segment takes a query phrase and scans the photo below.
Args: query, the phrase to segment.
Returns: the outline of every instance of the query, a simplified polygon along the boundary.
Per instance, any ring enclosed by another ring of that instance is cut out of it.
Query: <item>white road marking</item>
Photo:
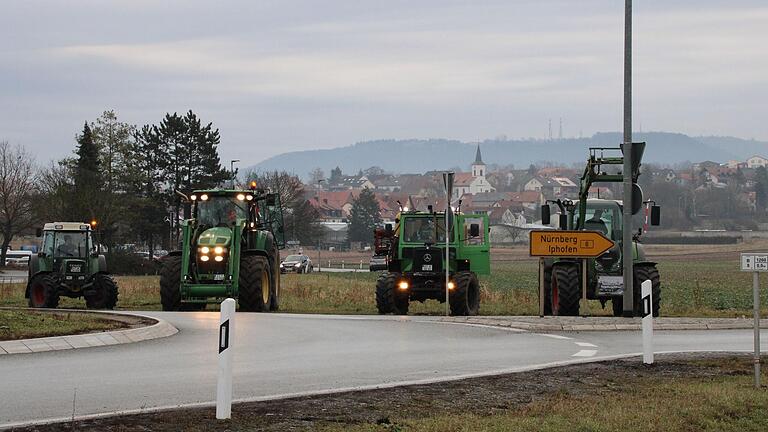
[[[580,350],[580,351],[572,355],[572,357],[591,357],[596,355],[597,351],[598,350]]]
[[[581,347],[598,347],[595,345],[590,343],[582,342],[575,342],[575,344]]]
[[[564,336],[553,334],[541,334],[541,336],[547,337],[555,339],[566,340],[571,340],[572,338]]]

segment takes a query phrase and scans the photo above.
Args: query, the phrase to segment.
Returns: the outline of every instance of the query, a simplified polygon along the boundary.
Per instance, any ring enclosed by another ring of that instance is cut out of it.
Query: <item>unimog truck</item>
[[[194,191],[188,198],[191,205],[191,218],[181,222],[181,249],[170,253],[163,261],[160,283],[162,308],[168,311],[204,309],[208,303],[218,303],[229,297],[236,299],[240,310],[255,312],[277,311],[279,307],[280,287],[280,261],[279,250],[284,247],[283,222],[279,196],[264,189],[259,189],[252,182],[250,190],[229,190],[219,189]]]
[[[613,167],[623,166],[622,148],[589,148],[590,156],[580,182],[579,196],[577,201],[562,199],[547,201],[558,206],[560,229],[596,231],[600,232],[615,243],[612,248],[598,257],[587,261],[587,298],[599,300],[603,306],[611,302],[614,316],[623,316],[623,241],[623,201],[588,198],[590,188],[596,183],[607,182],[622,183],[625,176],[620,172],[608,172]],[[579,315],[579,301],[582,296],[582,268],[580,259],[559,258],[544,260],[544,315]],[[643,281],[652,280],[653,316],[659,316],[661,296],[661,283],[656,263],[647,259],[640,239],[642,229],[633,236],[632,258],[634,269],[634,311],[636,316],[641,315],[640,286]],[[632,214],[638,213],[643,204],[642,191],[636,183],[645,143],[633,143],[633,204]],[[651,204],[651,225],[660,225],[660,208],[648,200],[647,205]],[[542,225],[550,224],[550,205],[542,205]]]
[[[108,273],[105,257],[99,254],[94,238],[91,224],[80,222],[54,222],[45,224],[43,229],[37,229],[37,236],[42,238],[40,252],[30,257],[28,281],[25,293],[29,306],[35,308],[57,308],[61,296],[75,298],[84,297],[88,309],[113,309],[118,301],[118,286]]]
[[[391,225],[375,232],[377,245],[388,245],[386,270],[380,274],[376,286],[376,304],[380,314],[407,314],[410,301],[424,301],[430,298],[445,303],[446,292],[445,281],[445,269],[447,264],[450,276],[448,284],[450,310],[452,315],[478,315],[480,301],[480,287],[477,275],[490,275],[490,250],[488,217],[484,214],[449,214],[449,222],[453,222],[449,234],[449,261],[445,261],[446,230],[445,213],[432,212],[408,211],[399,213],[394,230]]]

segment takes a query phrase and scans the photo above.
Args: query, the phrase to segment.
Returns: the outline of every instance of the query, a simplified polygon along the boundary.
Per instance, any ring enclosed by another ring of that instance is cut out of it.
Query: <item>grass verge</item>
[[[126,323],[96,317],[83,313],[63,312],[59,313],[10,310],[0,310],[0,341],[77,334],[117,329],[127,327]]]

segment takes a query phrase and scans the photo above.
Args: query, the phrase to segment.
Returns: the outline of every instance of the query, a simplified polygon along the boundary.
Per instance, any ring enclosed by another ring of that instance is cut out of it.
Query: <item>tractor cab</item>
[[[89,224],[73,222],[56,222],[45,224],[41,233],[42,239],[41,251],[37,254],[39,258],[44,258],[42,262],[47,271],[60,273],[65,281],[75,286],[84,284],[88,278],[90,262],[93,258],[98,258],[97,251],[93,241],[91,228]]]

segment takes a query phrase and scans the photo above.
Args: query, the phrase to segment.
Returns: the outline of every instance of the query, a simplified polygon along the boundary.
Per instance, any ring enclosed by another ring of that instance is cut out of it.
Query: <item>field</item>
[[[738,317],[751,315],[752,299],[751,274],[739,272],[738,252],[750,250],[768,250],[768,243],[749,243],[737,245],[715,246],[652,246],[648,248],[650,258],[657,261],[662,280],[662,315],[670,316]],[[368,272],[348,273],[317,273],[302,275],[287,274],[282,276],[281,312],[297,313],[375,314],[374,289],[376,274]],[[526,248],[493,249],[492,275],[482,280],[481,315],[534,315],[538,313],[537,262],[528,257]],[[119,309],[160,310],[158,276],[117,276],[120,289]],[[0,306],[25,306],[24,284],[0,284]],[[411,314],[442,314],[445,306],[433,300],[423,303],[412,303]],[[358,266],[364,254],[336,253],[332,255],[326,253],[322,259],[324,267],[330,258],[335,267],[343,260]],[[591,301],[590,308],[591,315],[610,315],[610,304],[604,310],[598,301]],[[61,308],[84,308],[84,301],[62,298]],[[762,308],[768,313],[768,298],[763,296]]]

